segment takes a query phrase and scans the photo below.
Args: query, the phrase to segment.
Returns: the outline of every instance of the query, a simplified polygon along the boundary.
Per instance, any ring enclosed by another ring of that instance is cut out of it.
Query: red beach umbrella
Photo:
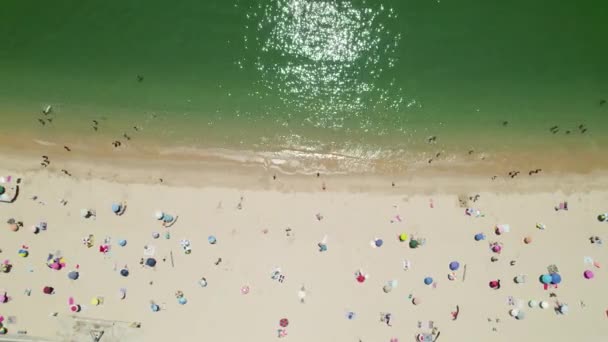
[[[288,319],[286,318],[282,318],[279,323],[281,327],[287,327],[289,323]]]

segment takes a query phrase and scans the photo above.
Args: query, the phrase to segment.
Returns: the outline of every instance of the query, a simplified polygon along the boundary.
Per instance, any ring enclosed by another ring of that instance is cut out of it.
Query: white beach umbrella
[[[519,314],[520,313],[518,309],[511,309],[510,312],[509,312],[512,317],[517,317]]]
[[[531,300],[528,302],[528,306],[531,308],[537,307],[538,306],[538,302],[535,300]]]
[[[155,216],[157,220],[161,220],[164,216],[164,213],[161,211],[156,211]]]
[[[81,209],[80,211],[81,217],[86,218],[88,218],[90,215],[90,210],[88,209]]]
[[[549,307],[549,303],[546,301],[541,301],[540,303],[540,307],[543,309],[547,309]]]

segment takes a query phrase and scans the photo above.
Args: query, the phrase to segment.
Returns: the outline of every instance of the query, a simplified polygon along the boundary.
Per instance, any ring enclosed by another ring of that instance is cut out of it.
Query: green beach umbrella
[[[0,186],[0,195],[4,194],[6,190],[4,186]]]
[[[409,245],[410,248],[417,248],[419,246],[419,242],[416,240],[410,240]]]

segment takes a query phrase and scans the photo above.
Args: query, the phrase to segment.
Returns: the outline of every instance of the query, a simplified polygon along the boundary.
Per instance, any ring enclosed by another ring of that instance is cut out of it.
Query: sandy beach
[[[12,203],[0,203],[0,220],[22,222],[24,226],[14,233],[6,223],[0,234],[1,258],[13,266],[8,273],[0,273],[1,285],[9,300],[0,306],[8,336],[33,336],[54,341],[91,341],[91,331],[105,331],[100,341],[176,341],[199,340],[228,341],[415,341],[417,334],[434,332],[433,339],[452,341],[524,341],[539,340],[568,341],[582,336],[597,341],[608,334],[606,326],[608,303],[603,291],[608,281],[603,274],[608,255],[602,241],[591,243],[589,237],[605,238],[606,222],[599,222],[596,216],[607,211],[608,191],[606,175],[545,175],[536,179],[497,180],[503,185],[488,180],[463,182],[422,178],[386,179],[370,179],[340,178],[271,176],[271,172],[250,173],[232,186],[220,175],[201,172],[204,185],[191,179],[194,174],[176,167],[166,180],[153,182],[154,170],[141,169],[142,182],[101,176],[104,165],[73,166],[70,177],[53,170],[26,169],[27,161],[7,156],[2,175],[11,177],[9,188],[20,178],[18,198]],[[547,268],[556,267],[563,281],[545,290],[538,277],[549,272]],[[64,268],[55,270],[46,265],[49,253],[63,257]],[[168,229],[154,216],[158,210],[174,217],[175,223]],[[127,202],[123,216],[113,214],[112,203]],[[155,267],[139,265],[142,258],[155,258]],[[569,309],[564,315],[554,310],[557,304],[566,304]],[[46,229],[34,234],[31,228],[45,221]],[[489,282],[500,279],[500,289],[490,289]],[[490,243],[500,243],[501,253],[492,252]],[[81,210],[89,209],[96,215],[84,219]],[[175,293],[180,290],[187,302],[181,305]],[[71,297],[80,312],[72,312],[68,303]],[[77,280],[68,279],[68,272],[78,270]],[[562,202],[568,202],[568,210],[554,210]],[[508,227],[501,235],[495,234],[495,226]],[[525,283],[514,283],[515,276],[525,276]],[[55,289],[52,295],[42,293],[45,286]],[[520,320],[511,316],[513,308],[520,311]],[[582,276],[586,270],[594,272],[591,280]],[[452,261],[460,263],[456,271],[449,270]],[[382,239],[382,246],[373,248],[374,239]],[[188,240],[190,252],[186,253],[182,240]],[[474,235],[482,233],[486,238],[477,242]],[[410,248],[411,239],[420,243],[417,248]],[[120,276],[121,269],[128,268],[129,276]],[[286,317],[288,325],[282,329],[279,322]],[[82,241],[92,235],[90,248]],[[382,316],[390,313],[390,327]],[[547,310],[539,307],[543,300],[548,304]],[[18,255],[25,248],[28,257]],[[359,283],[356,272],[365,277]],[[161,310],[152,311],[151,302]],[[458,306],[457,321],[452,315]],[[94,306],[95,297],[103,303]],[[405,232],[406,241],[398,239]]]

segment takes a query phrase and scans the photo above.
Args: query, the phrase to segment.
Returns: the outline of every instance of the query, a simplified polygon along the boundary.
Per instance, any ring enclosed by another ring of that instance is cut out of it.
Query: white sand
[[[432,321],[441,332],[440,341],[534,341],[602,340],[608,333],[608,296],[604,294],[608,281],[603,269],[583,264],[583,257],[590,256],[607,268],[608,223],[597,222],[596,215],[608,211],[608,193],[605,188],[582,194],[567,188],[568,194],[543,192],[523,193],[483,193],[473,206],[487,215],[481,219],[465,216],[455,194],[409,195],[400,187],[382,192],[300,192],[206,187],[202,188],[136,184],[127,185],[95,179],[70,178],[42,171],[25,173],[19,199],[13,204],[0,203],[0,221],[15,218],[26,226],[18,232],[0,229],[0,258],[9,260],[15,265],[9,274],[0,274],[0,285],[13,299],[0,307],[0,315],[18,317],[17,324],[7,324],[10,335],[26,329],[30,335],[57,339],[59,330],[66,341],[73,323],[66,300],[72,295],[84,309],[74,316],[143,323],[140,329],[107,330],[101,341],[276,341],[279,320],[284,317],[290,320],[285,341],[388,341],[393,337],[412,342],[416,333],[431,330],[417,327],[417,321]],[[570,307],[569,315],[557,315],[552,309],[527,308],[529,299],[555,301],[548,293],[553,292]],[[544,291],[537,277],[551,264],[557,265],[564,280],[557,290]],[[152,232],[165,232],[153,215],[157,209],[180,217],[170,230],[172,239],[152,239]],[[54,271],[45,266],[46,254],[60,249],[68,263],[66,270]],[[155,270],[140,268],[144,245],[155,245],[158,264]],[[426,246],[413,250],[396,238],[401,231],[426,238]],[[509,316],[508,296],[514,296],[528,316],[520,322]],[[488,241],[502,241],[505,247],[497,262],[491,263]],[[128,210],[121,218],[111,213],[111,202],[128,200]],[[462,265],[457,281],[448,281],[448,264],[455,259]],[[106,257],[96,250],[105,236],[112,237],[112,251]],[[28,228],[40,221],[48,221],[48,230],[34,236]],[[493,226],[504,223],[510,224],[512,232],[499,236],[493,235]],[[85,220],[79,216],[80,208],[96,209],[98,218]],[[286,278],[282,284],[270,278],[273,267],[280,267]],[[380,311],[393,313],[392,328],[379,322]],[[372,277],[364,283],[356,283],[354,272],[361,268]],[[178,242],[185,237],[192,242],[192,254],[185,255]],[[69,281],[67,272],[79,263],[81,279]],[[387,295],[382,290],[384,283],[397,279],[400,285]],[[132,274],[124,279],[112,268],[127,264]],[[95,247],[87,249],[80,240],[89,234],[95,234]],[[189,302],[183,306],[176,303],[175,290],[183,291]],[[570,210],[557,212],[552,208],[563,199],[569,202]],[[327,234],[328,252],[320,253],[316,244]],[[16,254],[22,244],[29,246],[30,256],[22,259]],[[595,234],[606,240],[604,245],[592,245],[587,238]],[[488,281],[499,278],[503,281],[501,290],[489,289]],[[529,276],[526,284],[517,285],[511,280],[520,273]],[[88,303],[93,296],[105,297],[104,305],[93,307]],[[376,249],[369,247],[373,237],[384,238],[384,246]],[[423,285],[423,278],[431,275],[437,282],[436,288]],[[596,275],[594,280],[584,280],[581,273],[592,268]],[[487,234],[488,240],[475,243],[473,235],[481,231]],[[303,284],[307,291],[305,304],[299,302],[298,292]],[[44,285],[54,286],[56,294],[49,296],[41,293]],[[121,286],[128,289],[127,299],[121,301],[116,297]],[[155,314],[148,306],[151,299],[163,308]],[[410,294],[421,299],[423,304],[414,307],[408,298]],[[459,304],[460,317],[452,322],[450,313]],[[411,260],[411,270],[403,271],[402,259]],[[202,289],[197,282],[204,275],[209,285]],[[344,317],[349,310],[358,315],[351,322]],[[216,235],[217,245],[207,244],[208,235]],[[397,213],[404,219],[402,223],[389,223]],[[240,287],[247,284],[252,292],[242,296]],[[548,226],[543,232],[534,227],[538,221]],[[126,248],[116,245],[121,238],[129,240]],[[535,240],[528,246],[521,241],[529,235]],[[241,195],[244,199],[242,211],[236,208]],[[466,281],[462,282],[462,268],[466,264]],[[23,294],[26,288],[33,289],[30,297]],[[500,323],[489,323],[487,318],[500,319]],[[69,202],[65,207],[58,203],[62,198]],[[292,228],[291,237],[285,236],[287,227]],[[319,212],[325,217],[319,222],[315,216]],[[309,187],[319,187],[316,178]],[[58,317],[49,317],[50,312],[59,312]],[[169,263],[172,251],[175,267]],[[221,256],[220,266],[213,264]]]

